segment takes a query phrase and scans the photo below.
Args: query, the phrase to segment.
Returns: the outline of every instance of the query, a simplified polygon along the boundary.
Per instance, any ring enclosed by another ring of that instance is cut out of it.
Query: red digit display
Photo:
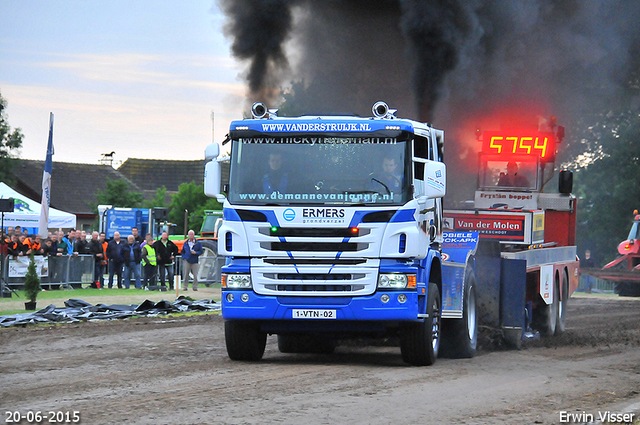
[[[554,133],[548,132],[533,132],[529,133],[509,132],[484,132],[482,152],[507,158],[513,156],[531,156],[538,157],[545,160],[549,160],[555,158],[555,150],[556,138]]]

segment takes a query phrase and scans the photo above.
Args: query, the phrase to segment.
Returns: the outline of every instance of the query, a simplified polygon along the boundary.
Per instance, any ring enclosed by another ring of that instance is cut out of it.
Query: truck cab
[[[443,241],[442,199],[446,191],[446,168],[442,160],[445,133],[426,124],[399,118],[381,101],[374,105],[372,118],[328,116],[279,117],[262,104],[253,105],[252,118],[232,122],[228,138],[223,145],[230,147],[230,176],[227,191],[221,190],[220,145],[212,144],[206,149],[205,193],[223,202],[223,223],[218,234],[218,251],[228,259],[222,270],[222,307],[228,355],[235,360],[256,360],[262,358],[267,334],[277,334],[281,352],[333,351],[337,339],[355,336],[400,335],[403,358],[411,364],[432,364],[437,356],[440,343],[443,286],[441,264],[441,245]]]

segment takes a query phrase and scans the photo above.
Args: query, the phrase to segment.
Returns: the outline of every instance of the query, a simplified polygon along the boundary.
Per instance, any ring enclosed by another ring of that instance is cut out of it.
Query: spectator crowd
[[[12,258],[36,256],[47,256],[54,281],[68,270],[55,266],[59,257],[80,257],[91,258],[93,262],[92,288],[105,288],[105,274],[108,274],[107,286],[130,289],[132,283],[136,289],[167,289],[173,290],[175,260],[181,256],[183,263],[183,289],[187,289],[189,273],[193,275],[192,290],[197,291],[198,258],[203,252],[202,245],[195,239],[193,231],[189,231],[188,237],[181,250],[168,236],[167,232],[163,232],[160,239],[154,241],[150,233],[143,239],[136,227],[131,228],[131,234],[124,238],[117,231],[111,240],[107,241],[105,233],[71,230],[67,233],[60,231],[49,232],[48,236],[43,242],[39,235],[29,235],[27,229],[15,228],[0,229],[0,255]],[[70,281],[79,282],[82,277],[82,269],[70,267],[68,271]]]

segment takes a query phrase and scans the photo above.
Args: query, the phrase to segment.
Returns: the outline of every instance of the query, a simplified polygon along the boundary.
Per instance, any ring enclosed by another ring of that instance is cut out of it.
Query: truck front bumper
[[[246,291],[238,290],[222,290],[222,315],[225,320],[275,320],[303,322],[311,319],[294,317],[294,310],[323,311],[329,310],[336,312],[329,314],[332,318],[321,318],[322,322],[351,321],[411,321],[422,320],[418,316],[419,309],[418,302],[418,296],[416,290],[404,291],[378,291],[371,296],[349,297],[332,297],[274,296],[261,296],[250,290]],[[387,302],[383,302],[386,294],[388,298]]]

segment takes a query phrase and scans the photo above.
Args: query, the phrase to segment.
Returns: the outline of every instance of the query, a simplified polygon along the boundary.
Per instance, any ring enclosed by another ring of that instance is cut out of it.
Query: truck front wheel
[[[441,318],[441,299],[439,290],[435,283],[430,282],[428,287],[427,308],[427,316],[425,320],[421,322],[408,325],[401,330],[400,341],[402,357],[405,362],[417,366],[432,365],[437,359],[440,342]]]
[[[228,356],[231,360],[246,361],[256,361],[261,360],[265,350],[267,333],[261,331],[259,325],[253,322],[235,321],[225,321],[225,339]]]

